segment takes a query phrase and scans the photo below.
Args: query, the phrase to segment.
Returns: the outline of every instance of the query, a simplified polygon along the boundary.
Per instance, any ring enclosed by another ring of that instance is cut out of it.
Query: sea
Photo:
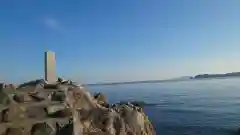
[[[227,78],[223,79],[214,79],[194,80],[182,81],[159,83],[149,83],[105,86],[89,86],[88,88],[92,93],[101,92],[106,95],[110,103],[113,103],[121,101],[144,101],[146,104],[144,108],[145,112],[153,124],[156,131],[157,135],[238,135],[238,129],[240,129],[240,78]]]

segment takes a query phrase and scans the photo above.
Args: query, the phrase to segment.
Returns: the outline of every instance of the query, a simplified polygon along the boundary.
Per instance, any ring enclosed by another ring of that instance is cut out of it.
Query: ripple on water
[[[144,101],[146,104],[145,111],[153,123],[158,135],[234,135],[234,133],[240,126],[240,84],[239,86],[240,79],[213,79],[211,80],[203,80],[179,82],[151,84],[118,85],[110,87],[105,87],[94,89],[97,91],[101,91],[106,94],[110,102],[114,102],[124,100],[131,100]]]

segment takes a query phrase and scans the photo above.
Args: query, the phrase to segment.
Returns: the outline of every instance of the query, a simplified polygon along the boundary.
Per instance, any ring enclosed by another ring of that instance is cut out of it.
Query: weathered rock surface
[[[92,96],[86,89],[75,85],[70,81],[63,81],[63,79],[59,79],[55,84],[48,84],[43,80],[38,80],[25,83],[16,88],[14,87],[4,87],[0,92],[0,135],[63,135],[67,134],[82,135],[156,135],[155,131],[150,121],[143,111],[142,107],[134,103],[119,103],[110,105],[107,100],[107,99],[102,93],[98,93]]]

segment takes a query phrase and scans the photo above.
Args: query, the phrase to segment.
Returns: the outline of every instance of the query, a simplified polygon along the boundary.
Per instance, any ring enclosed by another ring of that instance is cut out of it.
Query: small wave
[[[130,103],[134,105],[137,105],[143,107],[147,107],[150,106],[148,107],[153,106],[157,106],[160,104],[154,103],[148,103],[144,101],[121,101],[118,103]]]

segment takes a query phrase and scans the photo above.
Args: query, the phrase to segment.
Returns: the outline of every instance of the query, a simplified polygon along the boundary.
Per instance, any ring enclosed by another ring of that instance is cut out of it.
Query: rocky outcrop
[[[91,95],[85,88],[76,86],[70,81],[64,81],[60,78],[56,84],[48,84],[42,80],[33,81],[24,84],[11,91],[11,90],[3,88],[0,92],[1,101],[0,112],[0,134],[8,135],[20,135],[18,134],[27,135],[63,135],[67,134],[80,135],[156,135],[155,131],[151,123],[141,107],[133,103],[123,103],[109,104],[106,97],[101,93]]]
[[[109,106],[106,96],[101,93],[96,93],[93,95],[94,99],[98,102],[97,103],[103,106],[108,107]]]

